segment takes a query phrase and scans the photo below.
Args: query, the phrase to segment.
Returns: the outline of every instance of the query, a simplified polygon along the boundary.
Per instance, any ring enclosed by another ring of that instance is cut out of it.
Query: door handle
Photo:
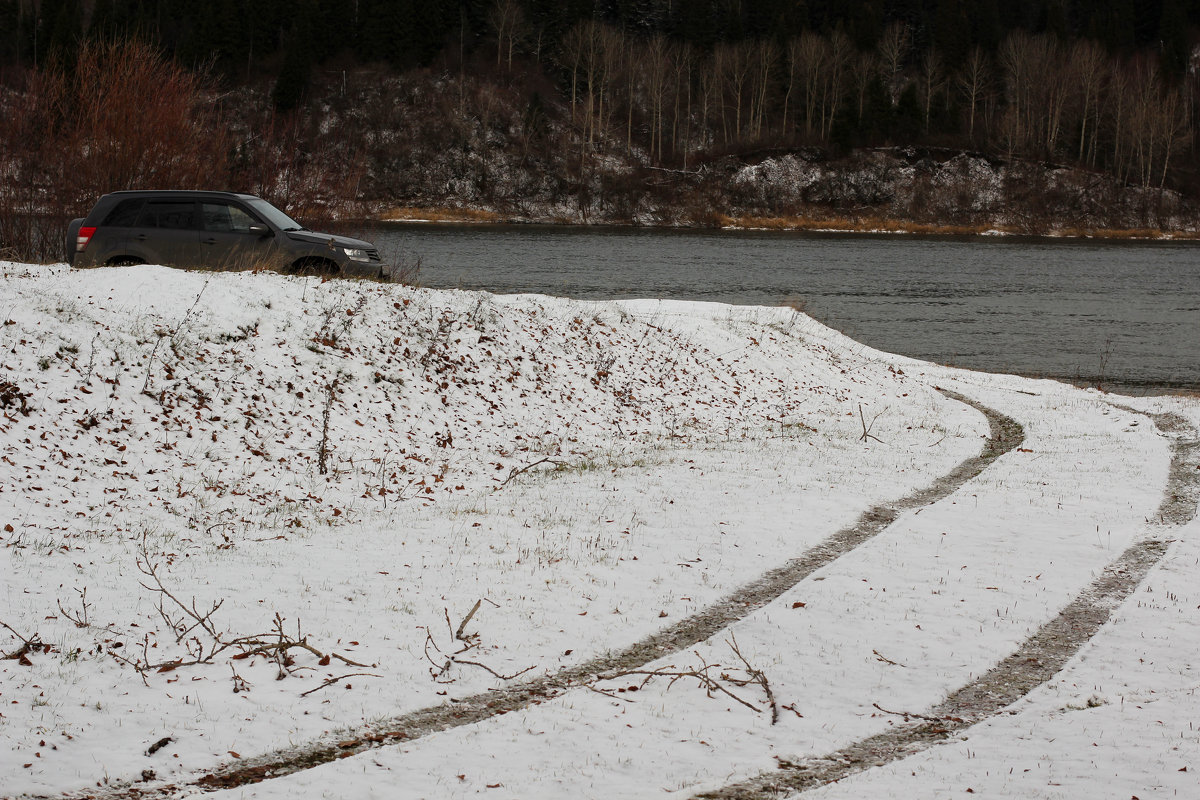
[[[212,245],[216,243],[216,241],[214,238],[210,238],[201,241],[202,244]]]

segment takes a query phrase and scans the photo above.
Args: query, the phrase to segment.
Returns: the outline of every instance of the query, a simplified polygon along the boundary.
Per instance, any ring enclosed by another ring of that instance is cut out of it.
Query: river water
[[[373,236],[387,255],[421,259],[420,284],[433,288],[481,289],[497,293],[535,292],[583,299],[672,298],[750,305],[795,305],[820,321],[878,349],[969,368],[1056,378],[1133,393],[1165,388],[1200,389],[1200,244],[993,238],[965,238],[531,226],[409,225],[389,226]]]

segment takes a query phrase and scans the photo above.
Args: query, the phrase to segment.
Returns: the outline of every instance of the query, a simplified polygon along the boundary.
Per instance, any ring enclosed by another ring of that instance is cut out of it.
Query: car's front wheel
[[[307,257],[294,262],[287,271],[288,274],[307,276],[320,276],[324,277],[335,275],[340,271],[338,265],[330,260],[314,257]]]

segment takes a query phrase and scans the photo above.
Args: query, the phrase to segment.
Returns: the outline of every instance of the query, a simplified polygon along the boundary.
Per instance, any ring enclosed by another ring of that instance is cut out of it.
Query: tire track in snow
[[[990,433],[979,455],[966,459],[930,485],[892,502],[879,504],[866,510],[854,524],[837,532],[799,556],[771,570],[711,606],[624,649],[595,657],[552,674],[398,716],[345,735],[337,742],[324,741],[278,751],[218,768],[194,780],[160,785],[127,785],[106,791],[69,794],[68,798],[165,798],[255,784],[325,764],[381,746],[411,741],[435,733],[476,723],[548,700],[610,672],[639,668],[654,660],[680,652],[714,635],[779,597],[812,573],[824,567],[884,531],[905,512],[925,507],[945,498],[1024,441],[1024,430],[1016,420],[955,392],[935,387],[946,396],[979,410],[987,419]]]
[[[1113,403],[1117,408],[1151,418],[1160,432],[1171,438],[1171,464],[1163,498],[1145,537],[1130,546],[1054,618],[1029,637],[1020,648],[972,682],[955,691],[916,722],[906,724],[858,741],[832,753],[781,765],[779,770],[696,795],[693,800],[764,800],[811,789],[906,758],[942,742],[976,724],[999,715],[1003,710],[1055,675],[1089,641],[1109,619],[1113,610],[1129,597],[1170,548],[1170,531],[1195,519],[1200,496],[1200,433],[1184,417],[1172,413],[1150,414]]]

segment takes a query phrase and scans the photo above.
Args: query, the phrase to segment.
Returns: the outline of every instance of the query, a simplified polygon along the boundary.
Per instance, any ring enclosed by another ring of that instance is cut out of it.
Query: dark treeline
[[[707,52],[718,44],[771,39],[780,45],[808,31],[829,35],[840,30],[859,52],[877,49],[891,23],[902,23],[910,33],[912,50],[919,54],[935,49],[951,71],[963,67],[975,45],[992,54],[1013,30],[1051,34],[1060,40],[1093,39],[1111,55],[1152,48],[1160,51],[1166,71],[1183,74],[1189,46],[1189,25],[1200,24],[1200,3],[1195,0],[591,0],[519,0],[498,3],[493,0],[209,0],[0,0],[0,59],[33,65],[72,48],[81,37],[137,36],[161,47],[186,66],[215,61],[230,77],[264,64],[277,66],[280,55],[303,44],[309,59],[318,62],[343,54],[364,61],[385,61],[400,69],[429,65],[448,48],[470,51],[495,44],[499,18],[505,18],[520,45],[550,54],[574,26],[585,21],[602,22],[636,36],[660,35]]]
[[[58,205],[69,208],[98,191],[147,181],[147,167],[130,165],[130,174],[97,176],[94,186],[81,184],[70,169],[31,168],[54,152],[97,150],[79,114],[70,114],[71,92],[87,93],[81,74],[103,83],[107,61],[118,52],[124,82],[142,74],[117,46],[129,41],[195,97],[168,95],[176,110],[140,114],[133,93],[113,92],[136,105],[109,113],[102,96],[82,102],[95,126],[172,118],[199,120],[173,134],[181,144],[205,132],[211,141],[170,162],[180,164],[205,152],[205,178],[280,199],[339,193],[378,203],[511,206],[524,196],[602,217],[607,196],[621,194],[630,209],[642,202],[630,186],[654,168],[684,175],[725,158],[748,164],[768,153],[821,153],[822,159],[896,146],[976,153],[996,161],[1048,162],[1102,175],[1120,185],[1200,197],[1196,140],[1198,80],[1191,53],[1200,25],[1200,0],[343,0],[0,0],[0,83],[7,112],[30,120],[0,122],[11,153],[32,186],[76,181]],[[693,187],[690,203],[711,189]]]

